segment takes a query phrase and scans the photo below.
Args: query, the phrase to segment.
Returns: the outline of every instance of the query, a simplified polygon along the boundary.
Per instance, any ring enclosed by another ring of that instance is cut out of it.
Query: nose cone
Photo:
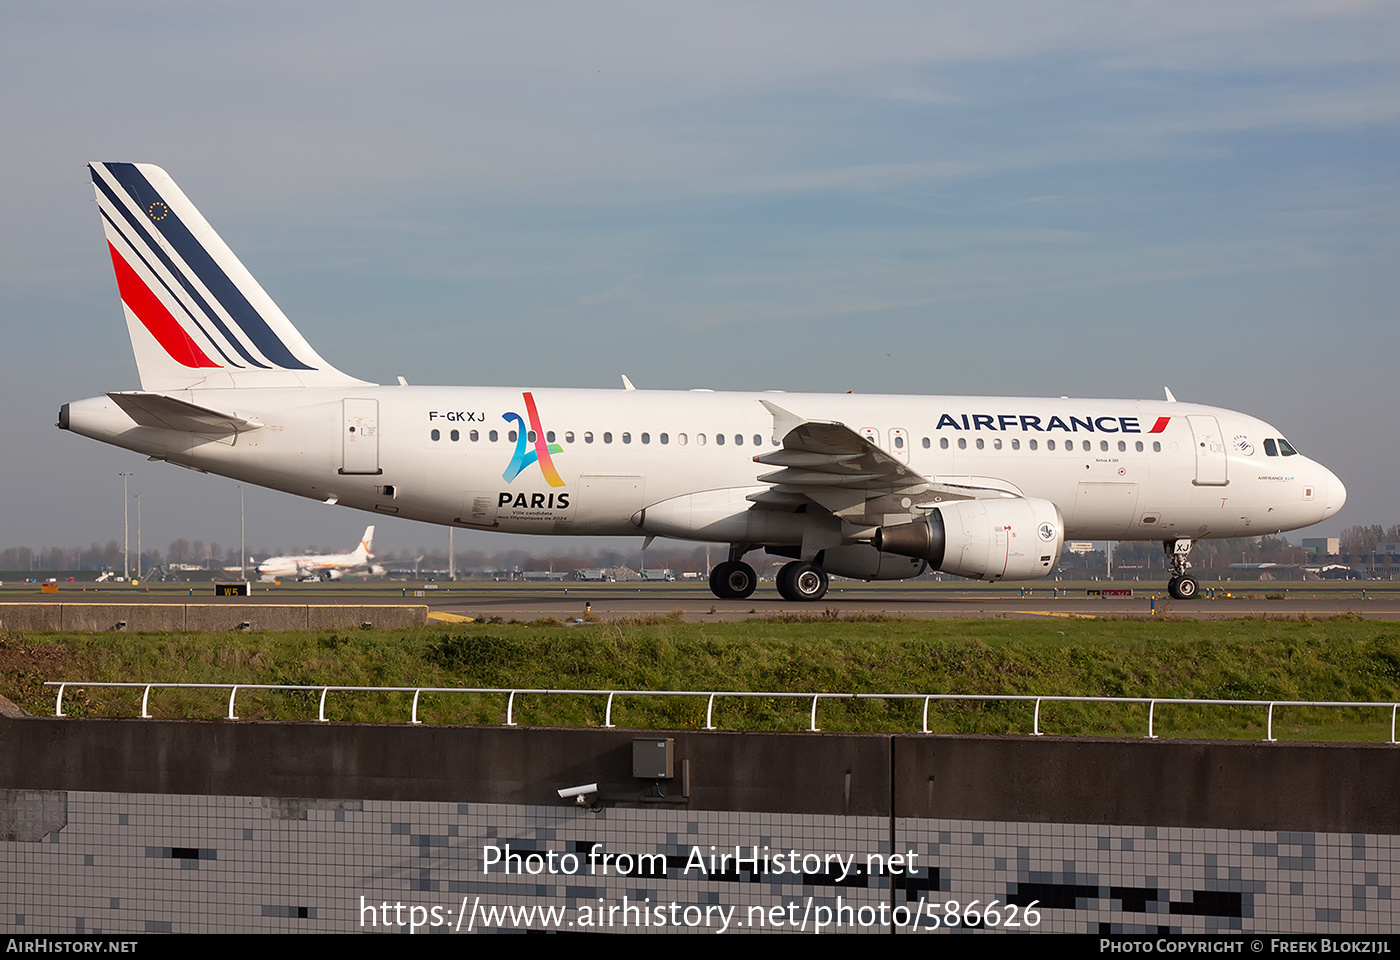
[[[1346,501],[1346,488],[1336,475],[1326,468],[1323,468],[1325,491],[1323,519],[1333,516],[1339,511]]]

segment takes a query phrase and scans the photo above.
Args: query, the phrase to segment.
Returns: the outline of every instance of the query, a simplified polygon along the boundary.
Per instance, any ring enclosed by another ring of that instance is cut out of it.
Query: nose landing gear
[[[1171,557],[1172,575],[1168,583],[1168,593],[1175,600],[1193,600],[1198,598],[1199,585],[1196,579],[1187,573],[1190,567],[1188,557],[1193,544],[1189,538],[1163,541],[1164,551]]]

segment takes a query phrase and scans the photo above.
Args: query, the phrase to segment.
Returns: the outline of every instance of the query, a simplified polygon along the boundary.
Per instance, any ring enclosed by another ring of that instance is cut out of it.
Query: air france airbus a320
[[[1273,534],[1323,521],[1343,506],[1346,489],[1327,468],[1297,453],[1278,429],[1254,417],[1218,408],[1168,401],[690,392],[581,389],[385,386],[358,380],[332,367],[312,348],[162,169],[144,164],[93,163],[90,171],[143,388],[63,405],[59,427],[161,460],[331,503],[438,524],[526,534],[658,536],[728,544],[728,559],[713,568],[709,584],[719,598],[746,599],[758,580],[744,556],[756,549],[789,559],[776,580],[788,600],[818,600],[832,575],[868,580],[915,578],[929,568],[985,581],[1038,579],[1055,570],[1065,539],[1161,540],[1173,567],[1169,593],[1186,600],[1198,593],[1187,559],[1194,539]]]

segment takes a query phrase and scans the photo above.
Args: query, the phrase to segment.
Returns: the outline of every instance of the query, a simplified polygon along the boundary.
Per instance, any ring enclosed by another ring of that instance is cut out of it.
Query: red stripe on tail
[[[209,359],[144,282],[109,242],[109,246],[121,298],[172,359],[187,367],[219,367],[220,365]]]

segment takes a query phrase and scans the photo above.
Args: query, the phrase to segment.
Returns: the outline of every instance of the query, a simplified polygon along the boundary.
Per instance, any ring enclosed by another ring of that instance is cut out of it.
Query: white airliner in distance
[[[91,175],[143,388],[64,404],[59,427],[162,460],[334,504],[439,524],[524,534],[658,536],[728,544],[728,559],[713,568],[709,584],[719,598],[747,598],[758,582],[744,555],[758,549],[789,559],[777,578],[778,591],[789,600],[818,600],[832,574],[865,580],[914,578],[929,568],[984,581],[1039,579],[1055,570],[1065,540],[1161,540],[1173,567],[1169,593],[1184,600],[1198,593],[1187,558],[1194,539],[1271,534],[1320,522],[1341,509],[1346,488],[1327,468],[1299,454],[1278,429],[1254,417],[1219,408],[1167,401],[665,391],[584,389],[384,386],[357,379],[334,368],[312,348],[161,168],[143,164],[93,163]]]
[[[338,580],[346,573],[369,565],[374,526],[370,525],[366,529],[356,549],[348,553],[273,557],[258,565],[257,570],[262,581],[274,581],[283,577],[293,577],[300,580]]]

